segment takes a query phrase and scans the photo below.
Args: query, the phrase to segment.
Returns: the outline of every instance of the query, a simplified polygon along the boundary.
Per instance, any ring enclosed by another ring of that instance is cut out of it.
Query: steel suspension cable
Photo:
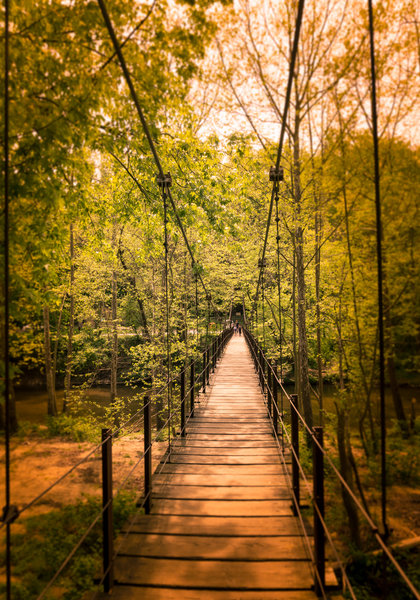
[[[265,275],[264,265],[262,268],[262,280],[261,284],[262,292],[261,296],[262,300],[262,312],[263,334],[263,339],[264,349],[266,352],[267,346],[266,348],[266,343],[265,322],[265,280],[264,273]]]
[[[195,302],[196,322],[196,351],[198,351],[200,338],[199,337],[199,324],[198,303],[198,280],[197,273],[195,273]]]
[[[413,594],[415,600],[420,600],[420,594],[415,587],[393,555],[383,538],[377,526],[369,514],[354,493],[335,465],[326,449],[321,445],[314,435],[312,430],[307,424],[303,416],[293,403],[290,402],[291,409],[295,411],[300,421],[314,443],[322,453],[340,482],[347,492],[367,522],[374,537],[407,586]],[[274,404],[278,417],[282,420],[278,407]],[[282,385],[275,373],[272,370],[272,375],[276,378],[279,385]],[[289,401],[290,401],[290,396],[284,388],[283,389],[285,394]],[[263,351],[263,360],[267,360],[264,353]],[[270,368],[271,364],[267,361]]]
[[[5,371],[4,375],[5,415],[5,506],[3,510],[2,520],[6,523],[6,555],[5,559],[6,575],[6,594],[7,600],[11,599],[11,526],[12,508],[10,504],[11,495],[10,484],[10,436],[11,432],[10,421],[11,417],[10,404],[10,373],[9,348],[10,344],[9,319],[10,314],[9,299],[9,103],[10,99],[9,92],[9,52],[10,42],[9,19],[10,11],[9,0],[5,0],[4,6],[5,16],[4,55],[4,367]]]
[[[277,153],[275,171],[279,170],[283,149],[284,140],[291,95],[293,79],[297,55],[301,28],[303,17],[304,6],[305,0],[299,0],[291,57],[290,62],[288,80],[283,113],[281,127],[280,136]],[[271,222],[273,207],[275,192],[275,181],[272,190],[267,221],[262,253],[262,261],[264,261]],[[262,269],[261,267],[257,287],[256,294],[258,297],[258,293],[262,275]]]
[[[373,13],[372,0],[368,0],[370,49],[371,75],[371,97],[372,129],[374,152],[374,173],[375,195],[376,223],[377,278],[378,282],[378,315],[379,337],[379,360],[380,382],[380,403],[381,425],[381,502],[382,522],[385,538],[389,537],[389,531],[386,512],[387,494],[386,465],[386,433],[385,382],[385,358],[384,335],[383,292],[383,268],[382,245],[383,233],[381,213],[380,182],[379,155],[378,126],[376,89],[376,78]]]
[[[276,182],[275,198],[276,212],[275,223],[276,221],[276,233],[277,275],[278,306],[279,320],[279,328],[280,338],[279,342],[280,360],[280,378],[283,383],[283,359],[282,328],[282,314],[281,291],[280,257],[280,246],[279,223],[280,220],[279,215],[279,183]],[[283,414],[283,392],[282,387],[280,387],[281,401],[281,414]]]
[[[135,106],[144,132],[148,142],[149,147],[151,151],[160,176],[164,178],[164,171],[146,120],[133,84],[132,79],[120,46],[104,0],[97,0],[100,8],[110,37],[114,47],[115,52],[117,56],[125,79],[130,91],[131,96]],[[194,266],[196,261],[191,247],[171,193],[168,188],[167,194],[178,225],[181,231],[185,243]],[[206,295],[209,295],[201,274],[197,273]],[[216,311],[219,312],[216,306]]]
[[[167,406],[168,416],[171,416],[171,387],[170,383],[171,367],[170,353],[171,351],[170,343],[169,302],[168,266],[168,230],[167,223],[168,225],[167,208],[167,186],[164,181],[162,191],[164,214],[164,246],[165,258],[164,267],[165,291],[166,325],[166,338],[167,378]],[[170,421],[168,421],[168,438],[169,450],[170,448],[171,440]]]

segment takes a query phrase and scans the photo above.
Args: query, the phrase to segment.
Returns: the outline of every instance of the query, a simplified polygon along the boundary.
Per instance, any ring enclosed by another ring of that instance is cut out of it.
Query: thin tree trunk
[[[386,363],[391,391],[395,412],[401,428],[404,433],[408,433],[408,422],[405,413],[399,389],[395,366],[394,356],[395,350],[394,346],[392,320],[390,311],[389,290],[387,283],[386,272],[386,267],[385,254],[384,257],[383,281],[384,291],[384,314],[385,336],[385,341],[387,353]]]
[[[63,411],[64,413],[67,409],[68,402],[71,388],[71,379],[73,356],[74,317],[74,283],[75,279],[74,264],[74,237],[73,224],[70,224],[70,286],[69,295],[70,299],[69,316],[68,338],[67,347],[66,369],[65,376],[65,385],[64,396]]]
[[[51,344],[50,333],[50,316],[48,307],[44,306],[43,312],[44,330],[44,353],[45,367],[46,383],[48,398],[48,415],[53,416],[57,416],[57,409],[56,396],[54,384],[54,379],[52,369]]]
[[[117,372],[118,350],[117,312],[117,274],[115,264],[112,273],[112,288],[111,311],[111,316],[112,322],[111,326],[112,336],[111,361],[111,369],[110,396],[111,404],[114,403],[117,395]],[[114,221],[113,230],[113,236],[112,243],[114,250],[116,246],[116,224]]]
[[[294,390],[296,394],[299,394],[299,370],[298,365],[297,342],[297,330],[296,307],[296,253],[294,249],[293,260],[293,265],[292,288],[292,301],[293,323],[293,347],[294,369],[294,377],[295,381],[294,386]]]
[[[300,125],[299,113],[296,109],[295,120],[295,127],[293,143],[293,165],[294,193],[296,216],[296,222],[294,236],[295,240],[296,258],[296,277],[297,287],[299,354],[299,374],[300,388],[299,392],[306,422],[310,429],[313,425],[313,417],[310,393],[308,362],[308,349],[306,323],[306,292],[303,229],[301,223],[301,211],[302,207],[301,186],[299,129]]]
[[[340,464],[340,471],[343,478],[346,482],[350,489],[354,490],[354,485],[351,467],[349,460],[349,450],[347,446],[347,437],[346,433],[347,425],[347,416],[345,410],[341,408],[336,404],[337,418],[337,441]],[[356,547],[360,547],[360,524],[357,509],[352,499],[344,486],[341,486],[342,498],[348,517],[351,539]]]
[[[319,200],[317,192],[315,195],[315,275],[316,301],[316,325],[317,347],[318,386],[319,405],[320,413],[320,423],[323,424],[323,385],[322,362],[321,331],[321,320],[320,297],[320,284],[321,262],[321,252],[320,248],[321,230],[321,217],[319,207]]]

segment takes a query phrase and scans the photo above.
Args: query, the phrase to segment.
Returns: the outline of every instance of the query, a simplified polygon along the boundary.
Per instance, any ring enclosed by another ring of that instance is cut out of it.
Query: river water
[[[45,423],[47,412],[47,395],[45,391],[39,390],[17,389],[16,394],[16,405],[18,420],[27,421],[39,424]],[[417,413],[420,411],[420,387],[401,386],[400,391],[407,417],[410,416],[412,400],[416,400]],[[85,391],[86,401],[105,407],[109,405],[110,397],[109,386],[91,388]],[[324,384],[324,407],[327,412],[335,414],[334,401],[336,397],[336,387],[331,384]],[[119,385],[117,393],[119,398],[127,398],[127,402],[142,390],[134,389]],[[387,422],[390,423],[395,416],[390,390],[386,389],[386,402]],[[373,416],[379,418],[379,394],[376,390],[372,396]],[[64,391],[58,389],[57,394],[58,411],[62,410]],[[317,415],[319,405],[317,400],[313,397],[313,406],[314,414]],[[286,386],[287,393],[293,393],[293,387]]]

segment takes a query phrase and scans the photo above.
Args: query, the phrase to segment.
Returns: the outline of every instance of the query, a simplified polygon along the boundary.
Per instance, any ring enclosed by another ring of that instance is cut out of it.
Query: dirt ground
[[[11,502],[21,509],[79,462],[94,448],[95,444],[85,442],[79,443],[59,438],[50,439],[32,437],[22,440],[13,437],[11,447]],[[43,513],[78,500],[85,494],[101,497],[101,453],[100,449],[73,471],[62,481],[25,512],[25,516],[32,516]],[[420,536],[420,490],[406,486],[395,485],[388,488],[388,518],[392,533],[389,543],[393,544],[399,541]],[[143,437],[137,433],[116,440],[113,445],[113,478],[114,490],[118,488],[130,473],[143,453]],[[143,461],[141,461],[131,474],[124,489],[138,491],[139,498],[143,492]],[[374,519],[380,523],[379,496],[377,491],[370,490],[368,496]],[[167,448],[167,443],[156,442],[153,447],[153,471]],[[0,467],[2,474],[0,481],[0,497],[4,498],[4,447],[0,453]],[[13,526],[14,531],[19,531],[19,518]]]
[[[95,444],[85,442],[79,443],[59,438],[44,439],[31,437],[24,440],[13,439],[11,446],[11,503],[16,505],[21,509],[79,462],[94,448]],[[101,451],[100,449],[90,457],[25,512],[25,516],[33,516],[79,500],[83,494],[100,496],[102,492],[101,483]],[[113,477],[114,491],[125,479],[143,454],[143,437],[138,434],[134,434],[116,440],[113,444]],[[143,460],[135,469],[123,489],[138,491],[139,497],[143,494]],[[166,444],[156,442],[153,447],[153,470],[166,450]],[[0,497],[4,498],[5,492],[4,469],[4,448],[0,455],[2,475],[0,482]],[[19,529],[19,518],[13,526],[14,532]]]

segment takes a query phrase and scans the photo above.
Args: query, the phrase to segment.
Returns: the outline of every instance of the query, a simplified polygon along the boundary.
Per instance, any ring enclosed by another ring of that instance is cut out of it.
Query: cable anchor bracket
[[[172,178],[170,173],[169,172],[165,174],[157,174],[156,179],[158,186],[162,188],[163,189],[168,189],[172,184]]]
[[[2,522],[7,525],[13,523],[19,516],[19,510],[17,506],[12,504],[13,505],[4,506],[1,518],[1,522]]]
[[[270,167],[269,177],[269,181],[278,183],[284,180],[284,171],[282,167],[279,167],[277,170],[276,167],[272,166],[273,167]]]

